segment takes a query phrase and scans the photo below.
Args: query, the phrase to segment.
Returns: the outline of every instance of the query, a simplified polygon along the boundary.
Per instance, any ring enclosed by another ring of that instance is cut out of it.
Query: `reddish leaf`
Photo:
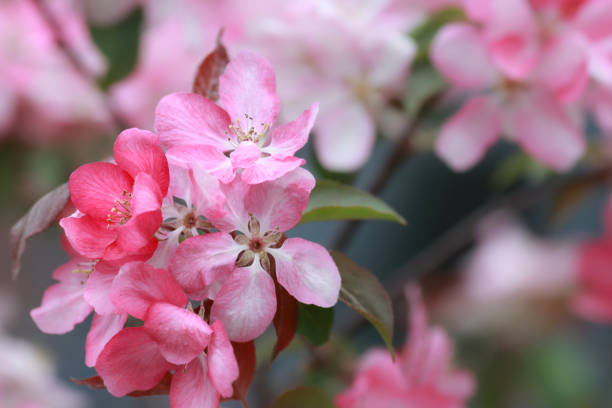
[[[173,377],[171,373],[167,373],[158,384],[152,388],[148,390],[144,391],[135,391],[127,395],[134,397],[141,397],[157,395],[165,395],[169,394],[171,382]],[[102,379],[100,376],[95,376],[88,378],[84,379],[80,379],[70,378],[73,383],[80,385],[84,385],[93,389],[106,389],[106,388]]]
[[[27,240],[31,237],[47,229],[57,218],[63,211],[69,202],[69,195],[68,184],[65,183],[45,195],[33,205],[29,211],[11,228],[10,235],[10,247],[12,266],[11,272],[14,279],[20,272],[20,261],[26,247]]]
[[[235,355],[238,362],[240,374],[237,380],[233,384],[234,393],[230,399],[241,401],[244,407],[248,408],[248,404],[246,400],[247,393],[254,375],[256,361],[254,341],[244,343],[232,343]]]
[[[220,30],[217,37],[216,46],[214,50],[206,56],[199,66],[193,85],[193,92],[200,94],[215,102],[219,97],[218,92],[219,78],[223,73],[229,61],[229,57],[226,49],[221,41],[223,30]]]
[[[290,344],[297,330],[299,308],[297,300],[290,295],[282,286],[277,283],[276,284],[277,311],[274,318],[274,325],[276,330],[277,340],[273,350],[272,359],[276,358],[276,356]]]

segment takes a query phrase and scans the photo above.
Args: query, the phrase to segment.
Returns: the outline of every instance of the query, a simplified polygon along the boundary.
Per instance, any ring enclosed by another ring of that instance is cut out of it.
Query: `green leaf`
[[[90,33],[95,43],[107,59],[109,65],[106,74],[99,82],[102,88],[106,89],[116,82],[122,79],[132,72],[138,60],[139,50],[140,35],[143,18],[143,13],[141,9],[137,9],[124,19],[110,26],[96,27],[90,27]]]
[[[394,351],[392,342],[394,322],[393,311],[390,297],[380,283],[376,276],[356,263],[346,255],[336,251],[331,251],[331,255],[335,262],[340,272],[342,280],[342,285],[339,299],[351,308],[359,313],[363,316],[374,326],[381,336],[390,352],[394,357]]]
[[[285,393],[272,403],[271,407],[274,408],[333,408],[333,402],[329,396],[318,389],[313,387],[306,387],[304,386],[296,388]]]
[[[442,91],[447,86],[445,81],[431,64],[428,63],[424,64],[419,64],[412,69],[411,78],[407,86],[404,100],[404,104],[406,112],[411,117],[417,114],[423,104]]]
[[[302,216],[301,223],[316,221],[341,220],[362,219],[360,220],[370,219],[392,221],[405,225],[406,223],[405,219],[383,201],[376,197],[368,193],[350,186],[329,180],[318,180],[317,184],[311,194],[309,204]]]
[[[334,308],[323,308],[312,305],[307,305],[299,303],[299,308],[297,332],[308,339],[312,343],[316,346],[319,346],[325,343],[329,338],[334,315]]]
[[[414,62],[418,63],[427,60],[430,47],[434,37],[440,28],[447,24],[452,22],[464,20],[465,17],[461,9],[457,8],[446,8],[430,15],[429,18],[411,32],[410,35],[416,42],[418,46],[418,52]]]

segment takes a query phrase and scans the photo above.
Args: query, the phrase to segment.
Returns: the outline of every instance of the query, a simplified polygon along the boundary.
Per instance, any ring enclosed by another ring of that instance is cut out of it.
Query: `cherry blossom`
[[[217,407],[221,396],[230,397],[233,393],[232,384],[238,376],[238,367],[231,344],[220,321],[214,321],[210,327],[204,320],[204,306],[200,305],[200,314],[194,313],[187,302],[187,298],[170,273],[163,269],[157,269],[140,261],[124,265],[113,284],[111,297],[117,307],[133,316],[144,320],[144,326],[123,329],[109,341],[99,358],[96,367],[110,393],[119,397],[136,390],[147,390],[156,385],[169,370],[175,369],[170,390],[170,407]]]
[[[219,94],[223,109],[201,95],[182,93],[174,94],[164,97],[157,106],[155,128],[162,143],[168,149],[167,156],[176,162],[184,161],[186,167],[194,161],[225,184],[232,181],[238,169],[242,169],[242,180],[250,184],[273,180],[302,165],[304,160],[293,156],[306,142],[318,110],[318,104],[314,104],[297,119],[282,126],[273,127],[280,108],[276,90],[274,70],[266,60],[254,54],[244,52],[231,60],[219,81]]]
[[[198,299],[208,296],[214,299],[211,316],[222,321],[232,341],[248,341],[260,335],[271,322],[276,311],[276,301],[274,279],[300,302],[329,308],[337,302],[340,285],[340,277],[336,266],[329,254],[322,246],[299,238],[286,238],[284,233],[299,222],[302,212],[307,206],[309,193],[314,186],[313,175],[302,169],[297,169],[276,180],[255,185],[246,184],[238,174],[233,182],[222,187],[226,197],[226,216],[211,222],[219,231],[187,239],[178,248],[170,265],[170,270],[190,297]]]
[[[399,352],[395,363],[386,349],[372,349],[363,356],[359,364],[356,376],[350,388],[336,397],[336,406],[340,408],[354,408],[374,406],[384,408],[389,408],[403,406],[425,408],[457,408],[466,406],[467,401],[475,392],[475,383],[471,374],[465,371],[451,370],[450,366],[453,350],[452,341],[443,329],[428,327],[426,315],[418,287],[412,285],[406,289],[406,295],[410,305],[410,336],[403,349]]]
[[[72,201],[78,211],[74,215],[62,219],[60,223],[72,247],[80,254],[91,259],[102,259],[118,263],[128,259],[148,259],[157,247],[157,240],[154,236],[161,223],[161,202],[168,189],[169,181],[169,173],[167,160],[155,134],[137,129],[127,129],[119,135],[114,146],[114,157],[117,163],[97,162],[81,166],[70,175],[69,186]]]

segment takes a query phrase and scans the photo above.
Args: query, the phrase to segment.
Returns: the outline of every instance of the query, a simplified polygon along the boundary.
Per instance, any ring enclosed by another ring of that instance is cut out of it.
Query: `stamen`
[[[106,222],[109,229],[111,224],[118,224],[122,225],[128,222],[132,215],[131,201],[133,197],[133,193],[122,190],[122,199],[114,199],[114,206],[110,210],[107,216]]]

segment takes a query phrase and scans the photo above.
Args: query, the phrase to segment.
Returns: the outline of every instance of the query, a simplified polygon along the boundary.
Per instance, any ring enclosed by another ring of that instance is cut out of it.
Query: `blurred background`
[[[432,150],[440,128],[462,103],[457,91],[433,68],[427,52],[437,31],[449,22],[469,19],[458,1],[347,1],[325,2],[166,0],[0,0],[0,218],[5,262],[2,273],[0,367],[0,407],[19,407],[19,397],[9,396],[18,390],[44,407],[168,407],[167,397],[117,399],[103,391],[70,384],[69,377],[84,378],[96,374],[84,365],[84,345],[89,319],[65,336],[41,334],[28,314],[38,305],[56,267],[67,260],[56,226],[30,240],[18,279],[10,279],[9,228],[44,194],[64,182],[79,164],[108,158],[118,131],[128,127],[152,129],[156,102],[169,92],[190,91],[199,62],[213,49],[220,29],[230,56],[246,49],[262,54],[275,66],[283,117],[292,118],[316,99],[322,104],[313,139],[299,154],[318,178],[333,178],[379,195],[407,220],[407,227],[384,222],[303,224],[289,233],[344,251],[379,277],[393,300],[396,317],[394,343],[399,349],[407,336],[406,309],[402,288],[408,282],[420,280],[432,323],[444,327],[455,341],[455,365],[474,372],[479,386],[469,408],[528,407],[612,407],[612,319],[580,307],[584,270],[612,271],[612,249],[592,250],[612,231],[606,225],[610,173],[605,128],[594,113],[586,114],[582,122],[589,145],[583,159],[568,172],[559,173],[546,168],[508,141],[497,142],[477,165],[464,172],[454,172]],[[375,330],[350,309],[338,304],[335,309],[331,340],[321,348],[298,336],[273,364],[267,363],[275,340],[273,329],[258,340],[258,369],[249,397],[253,407],[262,407],[295,384],[314,384],[332,397],[350,383],[355,362],[368,347],[383,345]],[[612,302],[611,274],[605,295]]]

